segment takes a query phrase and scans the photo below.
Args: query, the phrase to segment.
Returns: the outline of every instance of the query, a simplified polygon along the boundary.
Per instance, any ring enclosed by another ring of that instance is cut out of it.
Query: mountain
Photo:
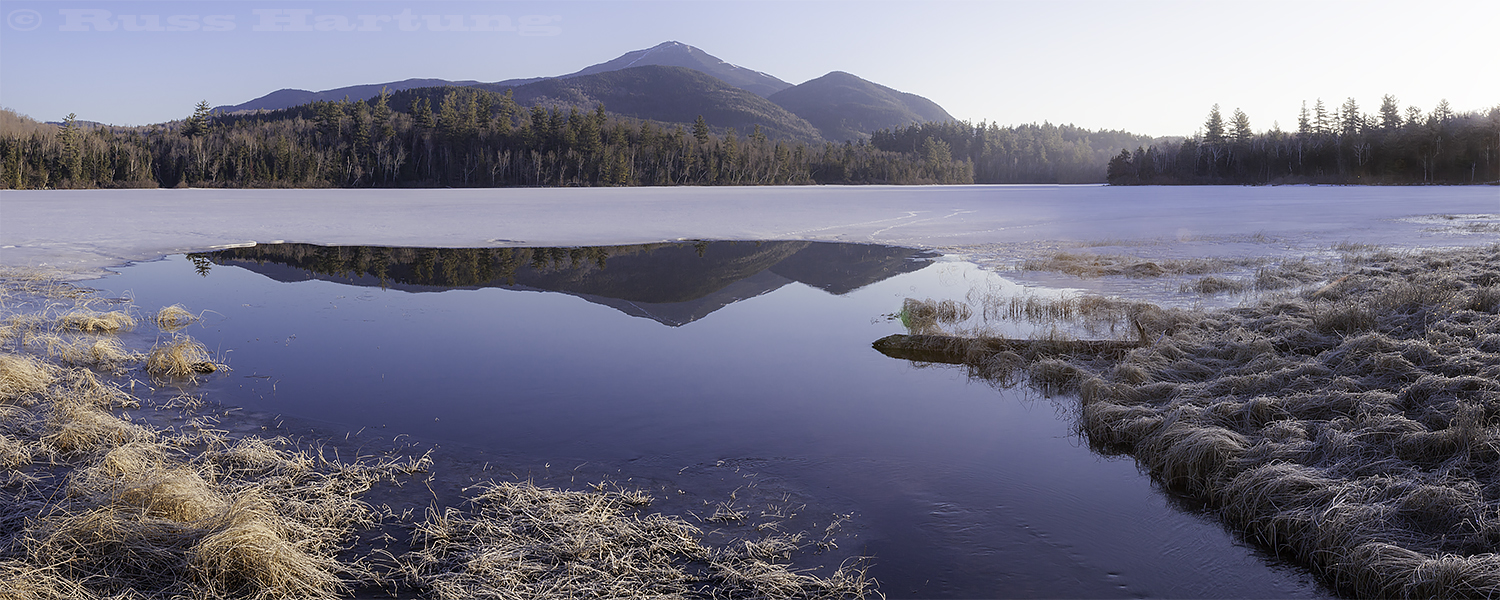
[[[764,98],[792,86],[791,84],[765,73],[748,69],[723,61],[695,47],[673,41],[668,41],[648,49],[632,51],[610,61],[593,65],[561,78],[570,78],[650,65],[682,67],[706,73],[728,84],[751,92]]]
[[[345,87],[322,91],[283,89],[241,104],[215,108],[223,113],[290,108],[316,101],[367,100],[378,95],[382,88],[395,92],[414,90],[422,96],[441,95],[438,87],[465,86],[500,92],[512,88],[520,105],[568,105],[589,109],[601,102],[610,113],[667,123],[691,124],[700,114],[714,128],[732,128],[747,136],[759,124],[766,137],[814,143],[868,138],[871,132],[925,122],[953,119],[946,111],[928,99],[882,86],[840,71],[794,86],[773,76],[727,63],[697,48],[671,40],[559,77],[516,79],[490,83],[436,79],[416,79]]]
[[[558,77],[564,79],[592,75],[641,66],[670,66],[683,67],[709,74],[731,85],[764,97],[790,87],[788,83],[768,74],[740,67],[717,58],[695,47],[669,40],[651,48],[629,52],[615,59],[587,67],[579,71]],[[240,104],[215,107],[215,112],[230,113],[243,111],[284,109],[317,101],[337,101],[346,97],[352,100],[365,100],[376,97],[383,87],[393,92],[422,87],[473,86],[481,83],[473,80],[455,81],[439,79],[408,79],[401,81],[351,86],[315,92],[301,89],[283,89]],[[545,77],[509,79],[484,85],[486,89],[502,90],[549,79]]]
[[[921,96],[903,92],[865,80],[849,73],[835,71],[823,76],[769,95],[769,100],[811,123],[826,140],[839,141],[867,138],[874,130],[908,126],[920,122],[953,120],[952,116],[937,104]]]
[[[821,141],[818,131],[806,121],[764,98],[705,73],[684,67],[650,65],[564,78],[549,79],[513,88],[515,100],[522,105],[569,105],[589,108],[601,102],[610,113],[643,119],[673,123],[693,123],[700,114],[710,126],[733,128],[743,135],[749,135],[758,124],[767,137],[810,142]],[[478,87],[499,92],[510,87],[499,84],[486,84]]]

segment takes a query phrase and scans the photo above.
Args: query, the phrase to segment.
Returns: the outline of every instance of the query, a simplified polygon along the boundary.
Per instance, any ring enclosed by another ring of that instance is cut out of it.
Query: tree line
[[[1331,111],[1319,98],[1310,111],[1304,101],[1295,132],[1282,131],[1278,126],[1260,133],[1253,132],[1248,115],[1237,108],[1227,121],[1217,104],[1213,106],[1200,132],[1177,143],[1139,146],[1132,152],[1125,147],[1107,163],[1107,180],[1114,185],[1171,184],[1265,184],[1288,183],[1378,184],[1470,184],[1500,181],[1500,105],[1483,112],[1454,113],[1445,99],[1428,113],[1413,105],[1402,110],[1395,96],[1386,95],[1376,113],[1363,112],[1353,97]]]
[[[83,124],[70,115],[59,125],[36,122],[9,111],[0,111],[0,189],[167,187],[427,187],[1009,183],[1102,182],[1112,147],[1151,142],[1148,137],[1046,124],[1009,127],[962,122],[926,123],[874,133],[870,141],[815,144],[770,139],[758,129],[746,135],[699,120],[692,124],[662,123],[613,115],[602,106],[520,106],[511,95],[470,88],[448,87],[406,90],[362,101],[320,101],[287,109],[228,115],[213,114],[205,101],[183,120],[140,128]]]
[[[1122,145],[1148,144],[1171,141],[1177,138],[1154,139],[1149,136],[1109,130],[1092,131],[1071,125],[1032,124],[1004,127],[997,124],[984,122],[974,125],[966,121],[917,123],[907,127],[873,132],[870,144],[879,149],[921,156],[931,164],[940,164],[951,160],[971,172],[974,183],[1000,184],[1019,183],[1100,183],[1105,181],[1106,166],[1114,150]]]

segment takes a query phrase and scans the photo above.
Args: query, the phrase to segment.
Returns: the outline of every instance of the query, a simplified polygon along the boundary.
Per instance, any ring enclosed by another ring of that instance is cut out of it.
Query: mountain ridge
[[[809,142],[863,140],[879,129],[890,129],[927,121],[953,119],[944,109],[925,97],[899,91],[838,70],[795,86],[766,73],[735,65],[682,42],[668,41],[560,76],[511,79],[495,82],[419,78],[314,91],[286,88],[240,104],[215,107],[219,113],[235,114],[292,108],[318,101],[366,101],[382,93],[456,86],[499,92],[513,89],[521,106],[566,104],[587,109],[602,102],[608,112],[662,122],[690,124],[701,114],[713,127],[732,128],[748,136],[757,124],[768,137]]]

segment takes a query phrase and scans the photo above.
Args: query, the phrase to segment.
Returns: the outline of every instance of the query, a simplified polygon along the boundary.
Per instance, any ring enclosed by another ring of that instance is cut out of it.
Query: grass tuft
[[[149,373],[158,377],[188,379],[195,379],[199,374],[214,372],[217,368],[203,345],[190,337],[180,335],[174,337],[171,341],[156,345],[148,354],[146,366]]]

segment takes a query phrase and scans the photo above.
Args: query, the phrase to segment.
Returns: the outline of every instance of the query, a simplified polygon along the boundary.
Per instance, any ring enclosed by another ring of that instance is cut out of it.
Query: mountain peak
[[[562,76],[564,78],[588,75],[640,66],[672,66],[689,68],[706,73],[727,83],[765,98],[792,85],[768,74],[738,66],[711,55],[693,46],[673,40],[663,42],[650,48],[628,52],[613,60],[593,65],[574,73]]]

